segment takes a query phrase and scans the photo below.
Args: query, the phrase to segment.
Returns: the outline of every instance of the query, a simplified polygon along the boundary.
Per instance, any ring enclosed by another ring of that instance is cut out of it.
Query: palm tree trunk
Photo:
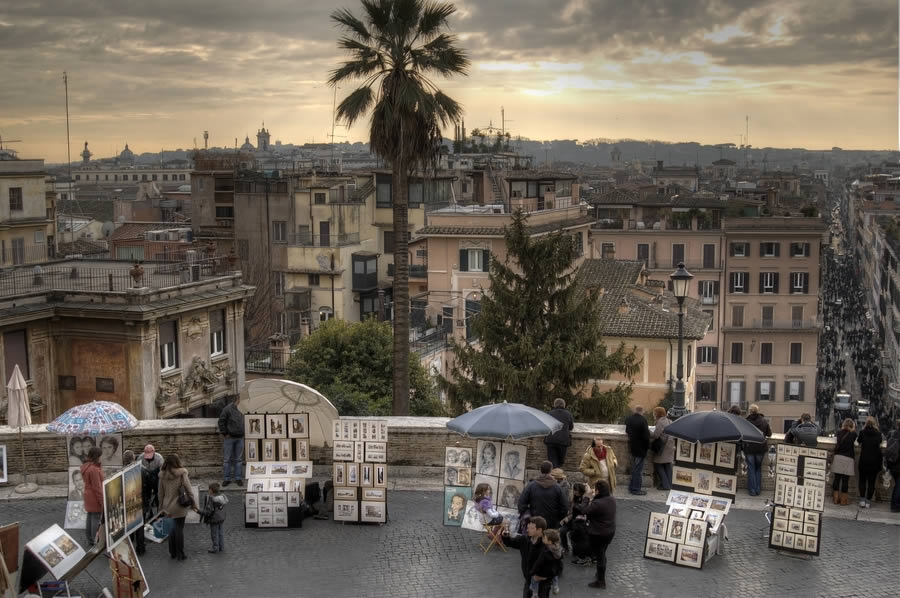
[[[409,336],[410,322],[409,317],[408,256],[408,166],[403,159],[392,162],[392,187],[394,244],[394,271],[393,292],[394,314],[393,337],[393,415],[409,415]]]

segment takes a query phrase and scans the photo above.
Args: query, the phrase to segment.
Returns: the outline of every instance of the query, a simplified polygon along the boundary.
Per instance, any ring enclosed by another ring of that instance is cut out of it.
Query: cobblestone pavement
[[[246,529],[242,526],[242,502],[235,492],[227,508],[225,554],[208,554],[209,534],[206,525],[187,525],[186,533],[187,562],[170,561],[165,544],[147,543],[147,554],[141,559],[153,596],[273,597],[294,595],[302,598],[520,596],[523,582],[517,551],[483,553],[476,547],[479,533],[441,526],[442,495],[434,492],[389,492],[389,523],[385,526],[342,524],[329,521],[307,520],[302,530]],[[823,524],[822,556],[805,560],[781,555],[769,549],[764,538],[766,526],[761,511],[733,509],[727,520],[729,539],[723,552],[698,571],[642,558],[648,512],[662,508],[661,503],[620,499],[617,534],[609,550],[608,591],[588,589],[593,571],[566,563],[559,596],[723,597],[774,596],[864,596],[868,598],[900,595],[896,567],[900,560],[900,530],[896,525],[826,518]],[[0,502],[0,523],[20,521],[22,545],[52,523],[64,520],[65,501],[58,498]],[[107,562],[99,559],[91,566],[92,575],[108,586],[112,584]],[[77,587],[87,596],[96,596],[99,590],[83,575]],[[82,530],[70,530],[80,543],[84,539]]]

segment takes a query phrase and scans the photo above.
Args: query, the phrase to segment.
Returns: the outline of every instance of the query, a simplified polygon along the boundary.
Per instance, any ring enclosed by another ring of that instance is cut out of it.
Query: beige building
[[[56,194],[52,182],[48,180],[42,159],[12,159],[12,153],[0,153],[0,267],[43,262],[55,256],[56,230]]]

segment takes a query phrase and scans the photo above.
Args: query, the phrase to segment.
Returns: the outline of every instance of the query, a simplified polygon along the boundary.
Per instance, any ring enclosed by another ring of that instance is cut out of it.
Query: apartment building
[[[10,152],[0,152],[0,267],[44,262],[55,255],[56,231],[56,193],[52,181],[48,181],[43,159],[18,159]]]

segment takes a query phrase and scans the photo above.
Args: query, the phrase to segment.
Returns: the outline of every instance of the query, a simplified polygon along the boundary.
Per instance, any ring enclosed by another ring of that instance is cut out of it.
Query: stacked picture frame
[[[309,434],[309,415],[305,413],[254,413],[245,415],[245,443],[244,447],[246,491],[244,501],[244,513],[245,527],[256,528],[289,528],[302,526],[302,513],[301,504],[305,497],[306,484],[313,474],[313,463],[310,459]]]
[[[736,497],[737,483],[736,467],[738,450],[736,443],[724,442],[705,444],[693,443],[677,438],[674,467],[672,473],[672,489],[719,497],[728,497],[734,502]]]
[[[774,504],[770,520],[769,547],[777,550],[816,556],[820,554],[822,523],[826,491],[827,465],[827,450],[809,447],[778,444],[776,451]]]
[[[387,519],[387,461],[388,427],[386,420],[340,418],[333,420],[333,478],[334,505],[333,516],[335,521],[348,522],[385,523]]]
[[[527,446],[495,440],[478,440],[474,456],[471,448],[445,447],[445,479],[444,524],[474,531],[483,531],[481,512],[477,509],[473,498],[478,484],[487,483],[491,490],[492,502],[508,524],[511,535],[515,535],[518,527],[518,499],[524,488]],[[462,511],[457,510],[463,497],[466,505]]]

